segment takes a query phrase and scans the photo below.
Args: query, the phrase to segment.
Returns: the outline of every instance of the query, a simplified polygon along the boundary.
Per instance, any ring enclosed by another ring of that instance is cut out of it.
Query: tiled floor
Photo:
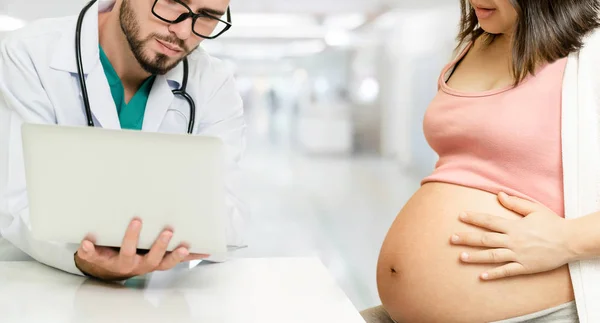
[[[319,256],[351,300],[359,310],[379,304],[375,278],[376,263],[380,246],[391,223],[400,209],[418,186],[418,179],[403,175],[393,162],[376,158],[306,156],[283,149],[253,146],[249,150],[244,162],[246,194],[252,217],[248,240],[250,248],[239,252],[238,256],[295,256],[314,255]]]

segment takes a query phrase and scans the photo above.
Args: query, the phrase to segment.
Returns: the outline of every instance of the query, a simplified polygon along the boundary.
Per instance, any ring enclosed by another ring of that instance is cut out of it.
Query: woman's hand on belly
[[[461,254],[460,258],[462,262],[470,264],[503,264],[480,275],[483,280],[495,280],[510,277],[547,272],[558,268],[568,263],[575,258],[575,253],[569,246],[565,227],[569,222],[542,205],[515,197],[510,197],[501,192],[498,196],[501,204],[508,209],[524,216],[522,219],[512,220],[493,215],[480,213],[463,213],[459,220],[489,231],[490,232],[471,232],[457,233],[451,237],[452,244],[490,249]]]

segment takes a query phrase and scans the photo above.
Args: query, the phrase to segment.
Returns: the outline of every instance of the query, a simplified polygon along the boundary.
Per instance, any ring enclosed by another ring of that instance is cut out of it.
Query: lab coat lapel
[[[116,106],[114,102],[110,88],[103,68],[101,64],[97,64],[93,70],[88,74],[87,79],[88,94],[92,113],[98,124],[95,126],[101,126],[102,128],[115,129],[121,129]]]
[[[99,56],[98,15],[99,10],[106,10],[107,1],[100,1],[101,8],[97,3],[90,8],[86,14],[83,21],[81,35],[81,52],[84,72],[92,114],[98,124],[95,125],[105,128],[120,129],[120,124],[117,113],[116,106],[112,100],[112,96]],[[64,34],[56,44],[51,63],[51,68],[71,73],[76,81],[78,77],[78,70],[74,44],[76,29],[75,31],[75,23],[71,31]],[[83,102],[82,90],[79,86],[79,82],[75,81],[78,86],[77,90],[82,101],[81,110],[85,113]]]
[[[153,132],[158,132],[169,109],[172,107],[175,97],[172,91],[179,88],[183,77],[183,63],[180,63],[164,75],[158,75],[155,80],[148,99],[145,112],[142,130]]]
[[[168,76],[158,75],[155,80],[148,99],[145,112],[143,126],[144,131],[156,132],[158,131],[167,112],[173,101],[174,97],[172,90],[166,77]]]
[[[84,73],[88,73],[99,63],[99,51],[98,46],[99,42],[98,29],[98,4],[94,4],[87,12],[83,21],[81,33],[81,49]],[[78,73],[77,65],[75,44],[76,30],[76,21],[74,20],[73,27],[60,38],[56,43],[50,65],[54,69],[65,71],[72,73]]]

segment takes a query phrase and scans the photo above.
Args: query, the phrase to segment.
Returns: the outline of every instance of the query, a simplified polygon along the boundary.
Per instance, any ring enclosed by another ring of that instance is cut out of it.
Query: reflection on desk
[[[0,321],[25,323],[34,322],[54,323],[107,322],[166,322],[251,323],[255,322],[268,323],[300,322],[321,323],[343,322],[348,323],[364,322],[345,294],[341,291],[320,261],[313,258],[286,258],[282,259],[240,259],[218,264],[201,265],[193,269],[183,269],[152,274],[146,277],[133,279],[123,284],[105,284],[57,271],[34,262],[0,262]]]
[[[33,259],[25,253],[15,247],[9,242],[1,237],[0,238],[0,261],[33,261]]]

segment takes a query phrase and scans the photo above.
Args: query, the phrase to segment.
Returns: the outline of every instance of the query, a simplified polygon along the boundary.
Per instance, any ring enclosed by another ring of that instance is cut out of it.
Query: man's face
[[[192,28],[192,17],[177,24],[171,24],[161,20],[154,15],[152,10],[155,0],[122,0],[119,14],[121,27],[128,41],[134,55],[144,70],[152,74],[164,75],[173,68],[200,45],[203,38],[193,33]],[[206,9],[210,12],[225,12],[229,4],[229,0],[183,0],[186,5],[196,13]],[[176,11],[177,15],[186,12],[184,7],[171,0],[159,0],[156,7],[158,12],[172,8],[182,11]],[[204,30],[209,29],[213,26],[213,20],[209,20],[209,27],[205,20],[199,20],[196,26],[202,25]],[[173,18],[164,16],[169,20],[174,20]],[[214,28],[218,22],[214,19]],[[195,28],[199,33],[205,33]]]

